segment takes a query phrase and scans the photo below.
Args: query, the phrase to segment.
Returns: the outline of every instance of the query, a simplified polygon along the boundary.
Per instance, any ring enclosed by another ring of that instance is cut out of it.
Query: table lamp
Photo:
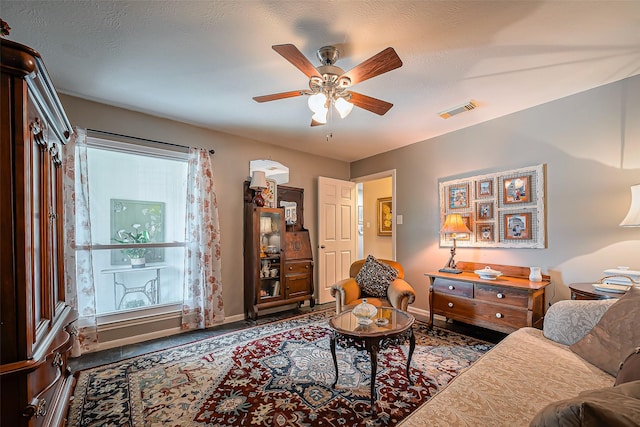
[[[628,212],[626,216],[619,225],[625,227],[640,227],[640,183],[635,185],[631,186],[631,204]]]
[[[449,259],[445,266],[438,271],[443,272],[457,274],[461,273],[462,271],[456,268],[456,264],[454,259],[456,251],[456,244],[457,234],[463,233],[470,234],[471,232],[464,222],[460,214],[446,214],[445,223],[440,231],[446,235],[450,235],[453,240],[453,245],[450,251],[451,254]]]
[[[252,179],[250,183],[249,188],[255,190],[255,193],[252,201],[256,206],[263,207],[265,203],[265,201],[261,193],[263,189],[267,188],[266,176],[264,171],[254,171],[252,174]]]

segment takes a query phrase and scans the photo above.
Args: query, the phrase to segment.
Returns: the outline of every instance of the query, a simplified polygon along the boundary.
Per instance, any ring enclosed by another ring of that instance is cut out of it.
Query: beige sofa
[[[462,373],[399,425],[403,427],[432,426],[527,426],[537,413],[548,404],[577,396],[579,392],[613,386],[615,378],[584,360],[569,349],[569,345],[575,343],[592,329],[604,313],[616,300],[599,300],[595,301],[561,301],[552,305],[546,314],[544,321],[544,331],[532,328],[522,328],[509,335],[468,369]]]

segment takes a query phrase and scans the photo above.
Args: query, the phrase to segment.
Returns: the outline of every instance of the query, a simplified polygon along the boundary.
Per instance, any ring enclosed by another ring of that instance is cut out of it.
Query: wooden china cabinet
[[[76,314],[65,302],[63,259],[62,147],[69,139],[72,129],[38,53],[26,46],[0,38],[1,52],[0,95],[1,107],[0,206],[0,234],[4,242],[0,246],[2,265],[0,272],[1,300],[0,352],[1,414],[0,425],[5,426],[46,426],[63,424],[73,382],[67,364],[72,345],[70,325],[76,318]]]
[[[315,305],[313,282],[313,262],[308,229],[304,229],[302,219],[288,225],[285,219],[285,210],[280,207],[259,207],[252,203],[253,192],[248,187],[249,182],[245,182],[245,203],[244,264],[245,316],[253,320],[257,319],[260,310],[296,303],[300,304],[309,299],[311,307]],[[303,189],[278,186],[278,191],[283,193],[278,195],[278,205],[282,200],[296,202],[297,218],[302,218]]]

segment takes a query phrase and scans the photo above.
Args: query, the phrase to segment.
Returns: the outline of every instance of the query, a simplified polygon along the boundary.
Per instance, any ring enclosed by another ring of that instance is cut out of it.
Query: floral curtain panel
[[[206,149],[190,148],[189,153],[186,220],[185,276],[184,283],[182,319],[182,329],[207,328],[224,320],[221,277],[221,261],[220,238],[218,211],[210,155]]]
[[[93,276],[91,241],[91,222],[89,212],[89,194],[86,133],[84,129],[76,128],[71,140],[64,146],[63,177],[64,229],[65,286],[67,302],[78,311],[79,315],[76,327],[78,335],[74,343],[73,356],[78,356],[84,352],[95,350],[98,344],[96,313],[96,300]]]

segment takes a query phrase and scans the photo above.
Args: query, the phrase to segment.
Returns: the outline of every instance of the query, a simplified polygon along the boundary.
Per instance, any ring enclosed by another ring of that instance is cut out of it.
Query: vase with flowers
[[[150,242],[150,237],[147,230],[140,230],[142,224],[132,224],[133,232],[122,229],[117,232],[114,240],[122,244],[132,245],[148,243]],[[141,268],[145,267],[146,261],[145,257],[148,251],[148,249],[144,247],[130,247],[122,250],[124,254],[128,256],[130,260],[132,268]]]

